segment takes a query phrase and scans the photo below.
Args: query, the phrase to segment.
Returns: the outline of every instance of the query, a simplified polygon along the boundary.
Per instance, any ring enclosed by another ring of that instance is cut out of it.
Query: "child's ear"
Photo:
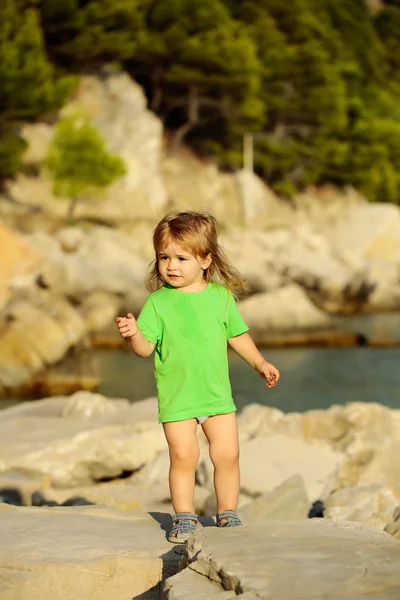
[[[210,264],[211,266],[212,258],[211,254],[209,254],[202,260],[202,264],[201,265],[204,270],[209,268]]]

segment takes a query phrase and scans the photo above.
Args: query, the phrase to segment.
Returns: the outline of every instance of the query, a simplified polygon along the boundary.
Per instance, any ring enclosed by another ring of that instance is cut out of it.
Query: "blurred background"
[[[301,411],[354,401],[378,402],[400,409],[400,0],[242,0],[2,0],[0,14],[0,409],[23,400],[90,390],[134,401],[155,395],[152,358],[142,360],[129,353],[114,325],[115,316],[130,311],[137,315],[146,296],[144,279],[153,255],[151,236],[158,219],[170,209],[211,210],[220,222],[222,242],[233,263],[249,281],[252,293],[238,305],[264,355],[281,370],[281,382],[276,389],[267,391],[261,379],[234,354],[229,354],[233,393],[239,409],[252,402],[277,406],[285,411]]]

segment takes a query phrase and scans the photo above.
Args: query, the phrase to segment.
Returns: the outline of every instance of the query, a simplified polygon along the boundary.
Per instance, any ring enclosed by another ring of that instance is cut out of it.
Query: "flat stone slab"
[[[221,590],[234,590],[238,597],[272,600],[358,600],[366,598],[376,600],[398,600],[400,596],[400,543],[385,533],[361,524],[352,522],[338,522],[321,519],[313,519],[309,521],[252,523],[242,528],[219,529],[214,527],[203,527],[188,543],[187,552],[188,568],[219,584]],[[172,589],[166,597],[177,600],[195,597],[196,587],[191,588],[189,584],[180,596],[170,583],[175,577],[166,582]]]
[[[180,557],[173,550],[157,520],[146,513],[126,513],[104,506],[56,507],[17,507],[0,503],[0,600],[88,600],[92,598],[99,600],[130,600],[144,594],[147,600],[159,600],[163,577],[176,573]]]

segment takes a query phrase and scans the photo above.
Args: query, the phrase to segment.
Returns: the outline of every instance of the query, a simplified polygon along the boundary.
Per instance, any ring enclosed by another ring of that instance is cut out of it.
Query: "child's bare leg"
[[[196,434],[197,426],[196,418],[182,421],[169,422],[163,424],[165,434],[169,448],[170,462],[169,483],[172,503],[175,513],[185,512],[194,513],[194,502],[195,472],[199,457],[199,448]]]
[[[227,510],[236,511],[239,497],[240,480],[239,461],[239,449],[237,424],[235,412],[227,414],[209,417],[202,425],[205,434],[209,442],[210,456],[212,462],[214,466],[214,483],[217,502],[217,513]]]

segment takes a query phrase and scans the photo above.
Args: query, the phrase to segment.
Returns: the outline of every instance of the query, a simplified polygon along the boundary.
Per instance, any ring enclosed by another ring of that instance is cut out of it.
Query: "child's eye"
[[[164,261],[167,260],[167,256],[161,256],[160,255],[159,260],[163,261],[164,259]]]
[[[179,257],[179,261],[185,261],[186,259],[187,258],[181,257]]]

